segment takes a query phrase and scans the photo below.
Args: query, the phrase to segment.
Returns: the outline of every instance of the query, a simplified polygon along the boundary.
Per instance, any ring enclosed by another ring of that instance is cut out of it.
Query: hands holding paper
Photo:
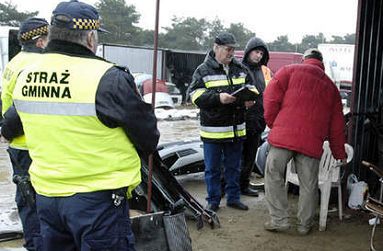
[[[223,104],[228,104],[232,103],[236,101],[236,97],[233,96],[227,93],[221,93],[219,94],[220,100],[220,102]]]

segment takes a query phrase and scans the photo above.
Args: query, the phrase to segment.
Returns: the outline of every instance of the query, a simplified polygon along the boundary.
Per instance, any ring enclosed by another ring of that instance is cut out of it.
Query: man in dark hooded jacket
[[[250,177],[254,164],[256,154],[260,141],[261,134],[264,130],[266,125],[263,115],[263,101],[262,94],[267,84],[271,79],[271,73],[270,69],[266,67],[269,59],[269,52],[266,44],[259,38],[253,37],[248,42],[245,48],[245,51],[242,63],[247,68],[253,83],[260,93],[253,106],[247,106],[246,117],[246,134],[247,136],[243,146],[243,159],[240,180],[241,193],[245,195],[258,197],[258,191],[250,188]]]

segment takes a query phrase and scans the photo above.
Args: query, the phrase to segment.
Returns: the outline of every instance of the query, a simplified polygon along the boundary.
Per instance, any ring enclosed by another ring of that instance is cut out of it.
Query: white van
[[[18,27],[2,26],[0,26],[0,76],[3,76],[2,75],[3,71],[6,65],[21,49],[21,47],[17,39],[18,29]],[[1,77],[0,78],[0,89],[1,87]]]

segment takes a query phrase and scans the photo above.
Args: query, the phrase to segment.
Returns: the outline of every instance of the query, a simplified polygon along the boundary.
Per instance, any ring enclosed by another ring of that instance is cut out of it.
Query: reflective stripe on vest
[[[228,80],[226,75],[220,74],[216,75],[209,75],[202,78],[202,80],[204,83],[206,88],[200,88],[193,91],[190,95],[193,104],[195,104],[195,102],[203,93],[207,91],[206,87],[207,88],[213,88],[218,87],[229,86],[230,84],[229,80]],[[231,79],[233,85],[241,85],[245,84],[246,80],[246,74],[241,72],[238,77],[234,77]]]
[[[200,131],[200,136],[204,138],[215,139],[219,139],[234,138],[235,136],[240,137],[247,135],[246,134],[246,125],[247,124],[243,123],[241,124],[236,126],[236,131],[234,131],[234,126],[224,126],[220,127],[218,126],[214,127],[210,126],[201,126]]]
[[[230,84],[230,82],[228,80],[226,75],[210,75],[204,77],[203,80],[205,84],[206,88],[211,88],[225,86],[229,86]],[[233,77],[232,79],[233,85],[240,85],[245,84],[246,74],[242,73],[241,72],[239,77]]]
[[[42,56],[41,60],[36,61],[33,66],[27,67],[19,77],[14,92],[14,100],[22,121],[31,157],[33,161],[29,171],[32,183],[37,193],[50,197],[70,196],[76,193],[115,189],[122,187],[129,187],[129,193],[141,182],[140,171],[141,163],[138,155],[132,143],[121,127],[111,128],[104,125],[96,116],[95,102],[97,89],[101,78],[113,65],[98,59],[75,57],[52,53],[47,53]],[[43,92],[44,88],[51,91]]]
[[[15,100],[15,105],[17,106],[17,110],[21,112],[32,114],[58,115],[77,116],[96,116],[95,104],[77,103],[67,103],[51,102],[33,101]]]
[[[204,88],[201,88],[197,89],[190,94],[191,98],[193,104],[195,104],[195,100],[199,98],[205,91],[206,93],[206,89]]]

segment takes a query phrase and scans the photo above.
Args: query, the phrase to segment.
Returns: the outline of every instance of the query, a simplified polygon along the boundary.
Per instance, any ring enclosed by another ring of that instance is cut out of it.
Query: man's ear
[[[89,49],[90,47],[90,50],[93,46],[94,35],[93,31],[89,31],[91,32],[88,32],[87,37],[87,45]]]
[[[213,47],[213,51],[216,52],[217,51],[219,46],[217,45],[219,44],[214,43]]]
[[[87,36],[87,47],[95,53],[97,49],[97,43],[98,43],[97,39],[97,35],[96,32],[98,32],[93,30],[89,32]]]

